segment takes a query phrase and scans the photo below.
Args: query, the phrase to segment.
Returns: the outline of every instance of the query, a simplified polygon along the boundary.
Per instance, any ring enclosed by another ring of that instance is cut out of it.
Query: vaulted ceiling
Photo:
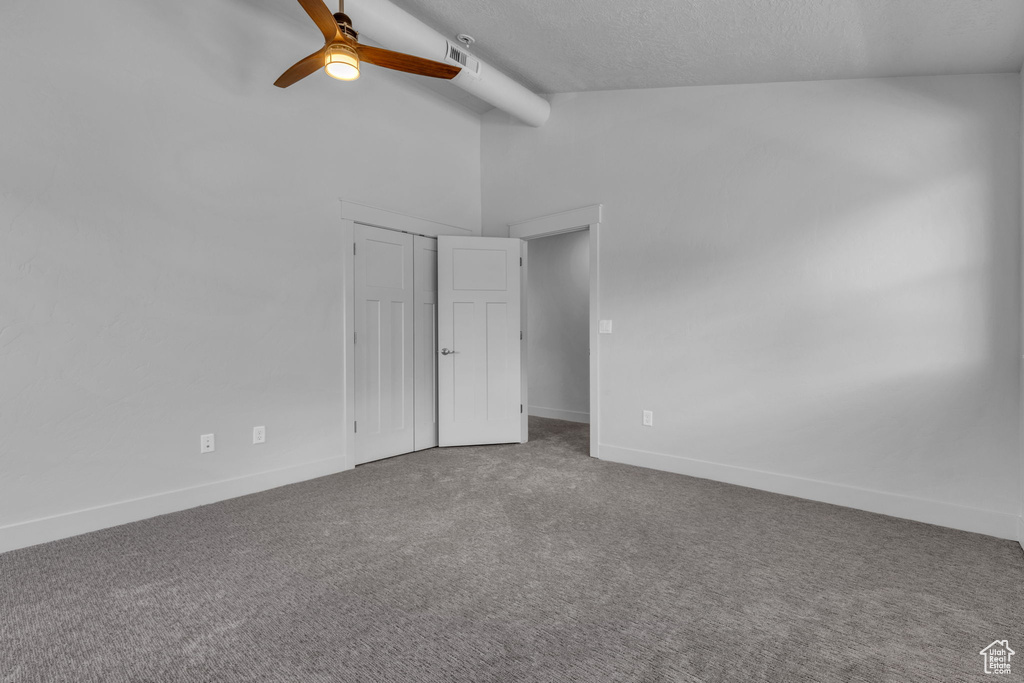
[[[392,0],[396,4],[447,36],[465,32],[477,38],[472,52],[539,93],[697,85],[850,78],[1019,71],[1024,60],[1024,0],[579,0]]]

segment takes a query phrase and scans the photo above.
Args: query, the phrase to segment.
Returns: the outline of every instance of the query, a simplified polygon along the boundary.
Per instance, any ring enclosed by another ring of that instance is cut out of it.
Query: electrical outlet
[[[613,331],[613,320],[599,320],[599,334],[611,334]]]
[[[265,443],[266,437],[266,430],[265,426],[257,426],[253,428],[253,444],[258,444]]]
[[[653,426],[653,411],[647,410],[643,410],[643,426]]]
[[[214,434],[207,434],[201,436],[201,453],[207,453],[215,451],[215,439]]]

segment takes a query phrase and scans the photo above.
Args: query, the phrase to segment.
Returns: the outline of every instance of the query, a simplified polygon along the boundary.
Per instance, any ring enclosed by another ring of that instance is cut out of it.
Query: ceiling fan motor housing
[[[333,15],[333,16],[337,23],[341,33],[354,39],[358,39],[358,33],[353,29],[351,19],[345,14],[340,12]]]

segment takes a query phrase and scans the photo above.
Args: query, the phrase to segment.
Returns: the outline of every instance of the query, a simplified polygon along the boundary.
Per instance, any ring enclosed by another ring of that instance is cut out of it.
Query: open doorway
[[[590,390],[589,343],[590,280],[589,229],[536,238],[530,241],[527,286],[527,322],[529,404],[528,411],[531,416],[585,423],[590,423]]]
[[[584,232],[587,236],[588,267],[587,271],[588,291],[589,388],[588,413],[591,457],[600,457],[600,420],[601,410],[599,326],[610,334],[612,321],[600,321],[600,250],[603,206],[597,204],[539,217],[509,225],[509,237],[527,240],[530,248],[526,253],[531,253],[533,243],[549,237],[571,233]],[[529,404],[544,407],[536,401],[527,393]],[[529,317],[529,298],[527,298],[527,317]]]

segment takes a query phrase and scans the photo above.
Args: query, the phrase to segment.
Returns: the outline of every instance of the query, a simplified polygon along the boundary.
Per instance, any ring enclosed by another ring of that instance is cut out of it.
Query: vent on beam
[[[447,42],[447,52],[445,60],[448,63],[461,68],[463,73],[467,73],[473,77],[479,77],[480,66],[480,62],[466,51],[450,42]]]
[[[459,50],[455,47],[449,44],[449,57],[457,62],[463,66],[466,66],[467,60],[467,55]]]

